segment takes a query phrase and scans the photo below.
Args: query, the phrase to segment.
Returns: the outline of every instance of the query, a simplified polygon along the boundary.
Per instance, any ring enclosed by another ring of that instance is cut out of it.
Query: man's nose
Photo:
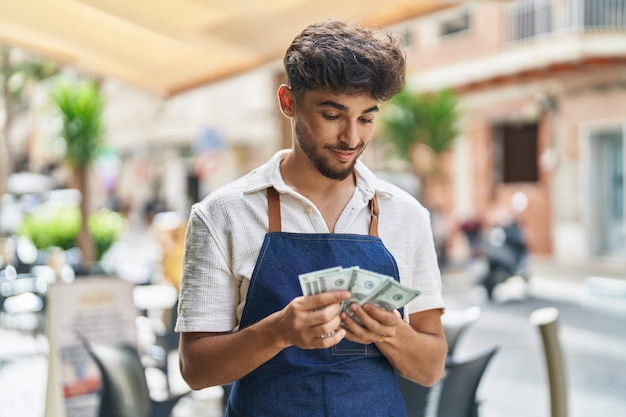
[[[349,148],[353,149],[357,147],[361,141],[358,130],[358,127],[356,123],[346,122],[342,134],[342,140]]]

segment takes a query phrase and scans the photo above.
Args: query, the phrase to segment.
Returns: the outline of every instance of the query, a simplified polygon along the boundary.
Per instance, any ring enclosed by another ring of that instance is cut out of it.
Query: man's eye
[[[327,114],[323,114],[323,117],[327,120],[332,120],[330,121],[336,120],[340,117],[339,116]]]
[[[373,123],[374,119],[372,118],[362,118],[360,119],[361,123],[367,124],[372,123]]]

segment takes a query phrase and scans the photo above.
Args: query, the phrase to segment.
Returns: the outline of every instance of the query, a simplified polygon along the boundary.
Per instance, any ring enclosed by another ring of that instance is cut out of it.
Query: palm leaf
[[[94,161],[103,144],[104,127],[102,121],[102,113],[104,102],[95,83],[83,81],[76,83],[62,82],[57,85],[56,89],[51,92],[51,97],[63,121],[62,128],[60,134],[66,143],[66,159],[69,164],[76,168],[88,166]]]
[[[400,155],[405,158],[410,158],[410,149],[417,143],[423,143],[429,146],[436,155],[448,150],[458,135],[457,121],[459,117],[458,104],[456,95],[451,90],[443,90],[439,92],[430,94],[420,94],[404,89],[385,104],[382,114],[382,132],[385,139],[393,143]]]

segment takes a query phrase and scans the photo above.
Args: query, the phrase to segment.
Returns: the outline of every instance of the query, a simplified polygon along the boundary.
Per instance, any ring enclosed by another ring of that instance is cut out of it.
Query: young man
[[[193,207],[188,224],[177,330],[181,332],[180,363],[183,377],[194,390],[235,381],[228,403],[227,416],[406,416],[394,372],[424,385],[432,385],[442,376],[447,349],[440,318],[442,312],[441,283],[427,211],[411,195],[379,179],[358,160],[371,138],[379,105],[404,87],[405,61],[402,45],[391,34],[330,20],[311,25],[294,39],[284,58],[289,85],[278,88],[280,111],[293,122],[293,148],[278,152],[269,162],[242,178],[216,191]],[[357,266],[388,275],[422,293],[400,312],[354,303],[349,307],[362,326],[341,310],[340,302],[349,298],[351,293],[342,290],[303,297],[297,275],[335,266]]]

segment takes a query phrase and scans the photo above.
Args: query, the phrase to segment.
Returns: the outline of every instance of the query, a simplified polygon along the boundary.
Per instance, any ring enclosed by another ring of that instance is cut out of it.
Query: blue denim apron
[[[227,417],[285,417],[406,416],[405,408],[396,380],[394,369],[374,344],[365,345],[344,340],[331,348],[306,350],[291,346],[264,364],[233,384],[227,408]],[[341,234],[306,234],[281,232],[279,195],[274,188],[268,188],[269,231],[265,238],[252,275],[239,328],[245,328],[283,308],[294,298],[302,295],[298,274],[336,266],[348,267],[357,265],[399,279],[396,262],[377,235],[378,211],[375,197],[370,203],[372,214],[369,235]]]

